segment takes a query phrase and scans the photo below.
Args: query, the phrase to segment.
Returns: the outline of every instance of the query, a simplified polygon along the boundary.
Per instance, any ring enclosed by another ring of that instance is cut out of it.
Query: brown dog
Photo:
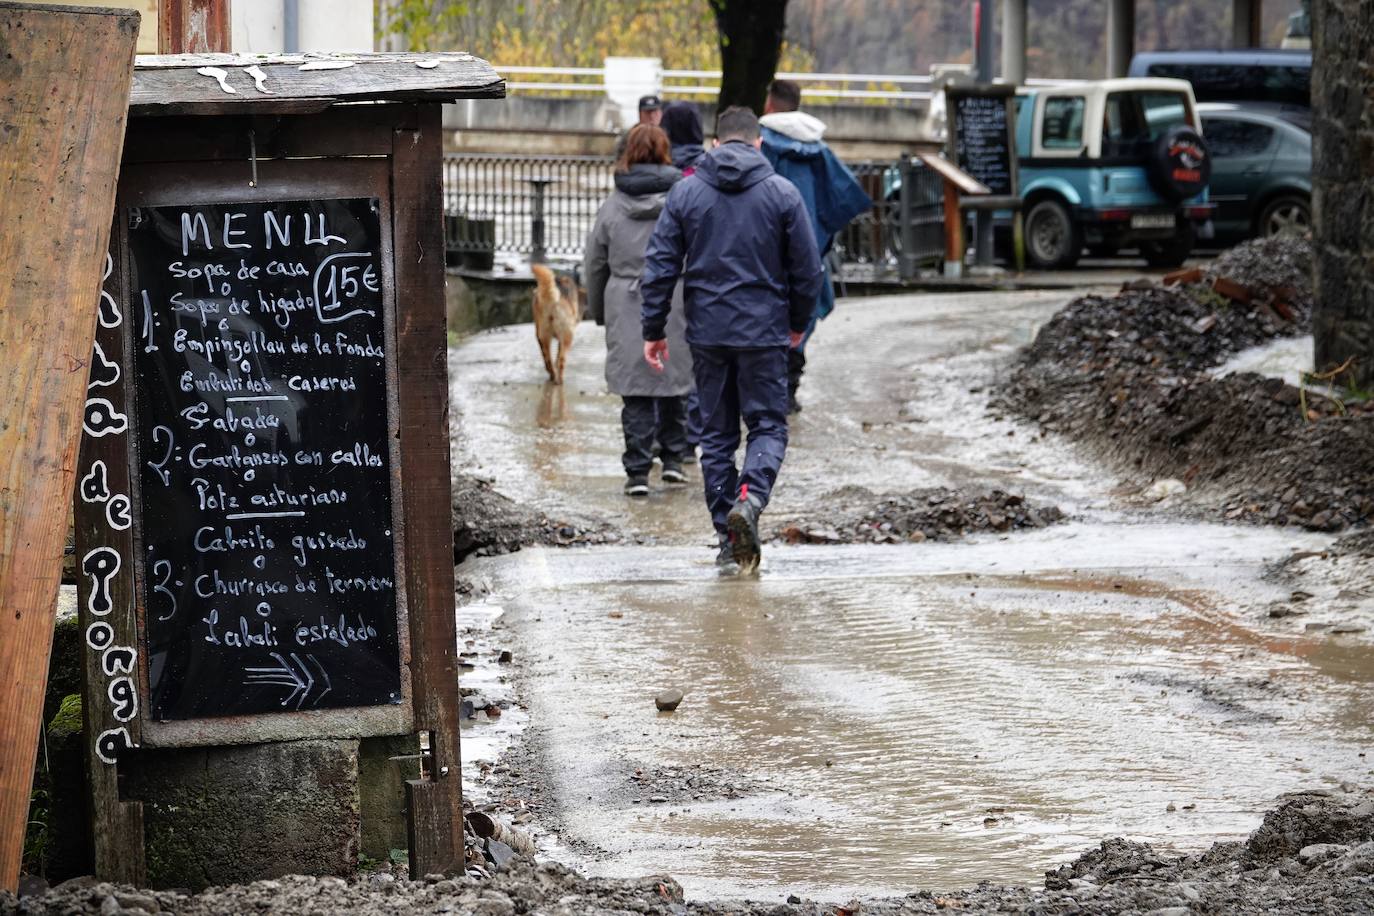
[[[568,351],[572,345],[576,325],[580,319],[579,295],[576,285],[569,277],[555,274],[547,265],[533,264],[531,270],[537,282],[532,308],[535,332],[550,380],[556,385],[562,385]],[[558,353],[556,363],[552,355],[552,344],[556,338],[558,342]]]

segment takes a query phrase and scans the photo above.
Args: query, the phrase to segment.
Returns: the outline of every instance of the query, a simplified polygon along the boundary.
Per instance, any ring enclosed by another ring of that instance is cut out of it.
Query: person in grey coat
[[[604,374],[610,391],[623,397],[622,422],[625,444],[623,463],[626,475],[624,491],[628,496],[647,496],[655,440],[660,445],[663,483],[673,485],[686,483],[682,463],[688,452],[685,397],[694,385],[691,359],[679,358],[663,373],[654,372],[643,359],[640,285],[647,245],[670,188],[683,176],[670,163],[670,145],[666,133],[656,125],[640,124],[628,133],[625,149],[615,166],[615,190],[600,207],[586,246],[583,273],[591,316],[606,329],[607,354]],[[674,295],[675,304],[665,332],[675,353],[688,354],[680,288]]]

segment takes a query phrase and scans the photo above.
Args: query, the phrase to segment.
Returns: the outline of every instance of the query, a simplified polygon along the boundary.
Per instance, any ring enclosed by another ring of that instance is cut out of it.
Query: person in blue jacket
[[[797,187],[776,174],[759,149],[759,119],[748,108],[729,107],[718,116],[714,149],[698,162],[694,175],[673,186],[649,240],[641,285],[644,356],[660,372],[670,356],[664,334],[675,288],[680,278],[698,398],[705,497],[721,546],[716,560],[722,567],[733,560],[745,573],[757,568],[761,554],[757,519],[768,502],[785,454],[788,438],[787,353],[799,343],[812,318],[823,274],[810,218]],[[735,466],[742,418],[749,431],[743,468]]]
[[[775,80],[770,87],[762,119],[762,152],[777,173],[797,186],[810,216],[823,263],[838,233],[853,219],[872,208],[872,202],[853,174],[834,154],[822,140],[826,125],[817,118],[800,111],[801,87],[791,80]],[[834,293],[828,267],[825,274],[812,319],[799,346],[789,353],[789,412],[801,410],[797,391],[805,366],[805,348],[818,320],[825,318],[834,308]]]

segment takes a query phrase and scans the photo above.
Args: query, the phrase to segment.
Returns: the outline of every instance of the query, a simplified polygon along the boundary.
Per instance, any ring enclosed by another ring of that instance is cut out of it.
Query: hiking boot
[[[635,497],[647,497],[650,491],[647,476],[629,476],[624,485],[623,491],[626,496]]]
[[[680,463],[671,459],[665,459],[661,473],[661,479],[665,484],[674,485],[683,485],[688,481]]]
[[[736,565],[733,553],[733,548],[728,536],[721,536],[719,548],[715,563],[717,567],[726,570]]]
[[[749,496],[746,486],[726,518],[732,556],[744,574],[752,572],[758,567],[761,556],[761,547],[758,529],[758,518],[761,511],[760,502],[754,497]]]

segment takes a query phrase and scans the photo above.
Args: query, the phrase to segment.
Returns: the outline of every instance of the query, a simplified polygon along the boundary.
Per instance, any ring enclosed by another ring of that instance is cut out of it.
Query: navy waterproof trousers
[[[627,477],[643,477],[648,475],[652,467],[654,442],[657,442],[665,466],[682,464],[683,457],[690,447],[687,440],[687,396],[655,397],[623,396],[622,425],[626,449],[622,458]]]
[[[701,467],[707,506],[718,534],[726,534],[726,516],[743,490],[766,506],[785,454],[788,438],[788,364],[786,347],[740,349],[692,346],[701,432]],[[735,460],[740,441],[741,418],[747,428],[747,447],[742,469],[737,468]]]

